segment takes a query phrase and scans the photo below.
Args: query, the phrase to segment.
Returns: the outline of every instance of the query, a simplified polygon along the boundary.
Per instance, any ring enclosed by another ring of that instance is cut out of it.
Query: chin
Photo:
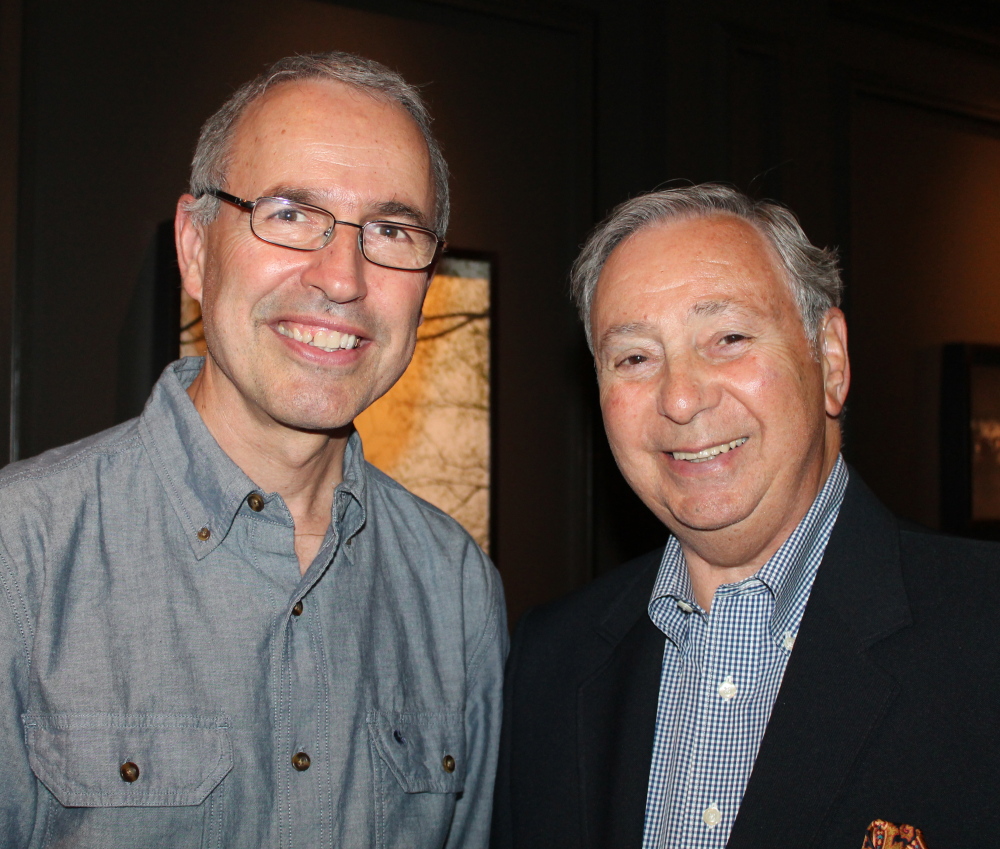
[[[676,509],[670,509],[668,500],[663,500],[664,509],[655,512],[666,513],[660,517],[669,526],[675,524],[691,530],[703,532],[717,531],[732,527],[747,519],[751,511],[741,504],[721,503],[715,500],[699,503],[683,503],[675,505]]]
[[[330,405],[330,398],[324,398],[321,403],[315,403],[316,399],[298,398],[272,407],[269,411],[271,418],[285,427],[305,431],[328,431],[342,429],[350,426],[358,412],[353,405]]]

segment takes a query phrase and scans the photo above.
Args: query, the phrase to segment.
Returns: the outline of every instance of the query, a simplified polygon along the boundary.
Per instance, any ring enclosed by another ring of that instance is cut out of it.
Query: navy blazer
[[[852,469],[845,498],[807,604],[797,638],[728,845],[732,849],[861,849],[866,827],[877,818],[921,828],[930,849],[1000,845],[1000,607],[1000,545],[958,539],[903,525],[879,502]],[[663,549],[624,565],[571,596],[525,614],[518,626],[508,661],[504,720],[493,826],[493,849],[640,849],[665,636],[648,618],[647,607]]]

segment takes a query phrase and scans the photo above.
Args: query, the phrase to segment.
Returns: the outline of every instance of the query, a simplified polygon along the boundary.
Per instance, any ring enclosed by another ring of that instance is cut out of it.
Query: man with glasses
[[[418,93],[391,70],[359,57],[333,53],[284,59],[243,87],[204,125],[194,157],[190,192],[178,201],[177,248],[184,289],[202,305],[208,355],[168,366],[140,419],[9,468],[0,477],[0,628],[5,686],[0,689],[0,846],[269,847],[484,847],[488,836],[507,627],[499,579],[488,559],[455,522],[366,464],[352,420],[394,384],[412,358],[424,298],[448,218],[447,171]]]

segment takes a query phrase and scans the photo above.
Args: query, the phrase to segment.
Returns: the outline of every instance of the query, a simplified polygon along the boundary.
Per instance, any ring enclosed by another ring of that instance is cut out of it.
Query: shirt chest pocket
[[[407,824],[416,821],[426,824],[427,846],[443,845],[455,810],[455,803],[463,791],[466,771],[466,753],[464,719],[462,713],[386,713],[372,710],[367,717],[375,773],[377,822],[376,847],[392,847],[401,845],[407,834]]]
[[[23,718],[31,768],[53,797],[46,816],[44,846],[105,847],[111,845],[191,847],[216,847],[223,815],[221,782],[233,765],[232,742],[226,722],[218,717],[62,713],[56,714],[27,713]]]

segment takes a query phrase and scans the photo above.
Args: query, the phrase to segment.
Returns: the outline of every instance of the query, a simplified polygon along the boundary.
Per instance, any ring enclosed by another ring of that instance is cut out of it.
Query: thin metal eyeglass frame
[[[262,196],[253,201],[243,199],[216,188],[205,189],[199,197],[206,194],[228,203],[251,214],[251,231],[255,237],[266,243],[296,251],[312,252],[324,249],[331,241],[337,225],[343,224],[358,229],[358,248],[364,258],[373,265],[394,270],[418,272],[426,271],[435,267],[446,241],[430,229],[400,222],[380,219],[367,222],[363,225],[338,219],[329,211],[317,206],[277,196]],[[334,222],[323,244],[315,248],[304,248],[273,242],[260,236],[253,227],[252,213],[258,202],[264,200],[274,200],[315,210],[329,216]],[[436,247],[430,261],[424,266],[417,268],[407,268],[391,265],[374,260],[366,253],[364,245],[364,229],[371,224],[386,224],[427,233],[436,239]]]

